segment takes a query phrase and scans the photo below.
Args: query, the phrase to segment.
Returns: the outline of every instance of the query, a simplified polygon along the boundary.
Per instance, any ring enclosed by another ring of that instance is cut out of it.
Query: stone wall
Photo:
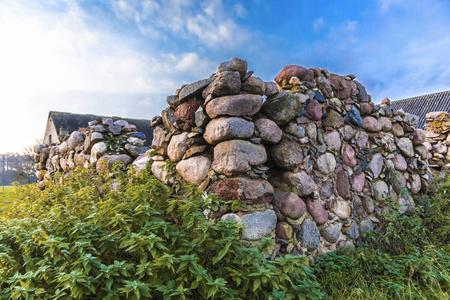
[[[247,70],[247,62],[236,58],[221,64],[217,72],[210,77],[183,86],[166,99],[169,107],[151,121],[154,131],[152,147],[159,155],[153,156],[152,172],[158,179],[176,187],[176,175],[170,176],[164,166],[168,159],[176,163],[176,169],[185,181],[196,184],[209,193],[219,194],[225,201],[239,199],[247,205],[233,211],[226,205],[210,217],[229,219],[246,224],[243,240],[257,241],[265,236],[275,238],[278,246],[274,253],[299,253],[315,255],[358,243],[361,232],[377,228],[382,220],[379,214],[387,209],[386,202],[396,202],[402,213],[413,213],[414,201],[410,194],[426,192],[430,183],[424,131],[414,128],[417,120],[410,114],[393,111],[388,104],[375,105],[362,84],[355,80],[355,75],[340,76],[318,68],[307,68],[293,65],[284,67],[273,82],[265,82]]]
[[[41,144],[34,146],[36,175],[41,186],[43,186],[45,178],[49,178],[54,172],[66,173],[78,166],[82,166],[87,167],[91,165],[95,165],[98,172],[104,172],[102,162],[104,159],[110,168],[115,161],[121,161],[125,166],[135,161],[140,168],[148,161],[147,156],[150,149],[144,145],[146,141],[146,136],[142,132],[138,132],[135,125],[131,124],[124,120],[113,121],[113,119],[107,118],[98,118],[94,121],[88,123],[86,128],[71,133],[69,137],[59,145],[54,146]]]
[[[426,115],[425,131],[426,137],[426,141],[424,145],[429,152],[429,157],[430,167],[437,169],[450,170],[450,114],[444,111],[439,111],[437,112],[431,112]]]

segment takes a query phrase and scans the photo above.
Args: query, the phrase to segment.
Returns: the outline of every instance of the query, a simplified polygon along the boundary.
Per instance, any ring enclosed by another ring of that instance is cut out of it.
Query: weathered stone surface
[[[201,184],[206,178],[211,165],[210,159],[204,156],[195,156],[181,161],[175,166],[178,172],[188,183]]]
[[[332,181],[327,180],[327,181],[322,182],[321,189],[320,187],[319,195],[321,199],[328,199],[333,193],[333,186]]]
[[[322,117],[322,108],[319,102],[315,99],[311,100],[306,106],[306,112],[307,116],[311,118],[312,120],[317,121],[321,119]]]
[[[90,161],[92,164],[97,162],[98,159],[106,153],[107,149],[107,147],[105,143],[103,142],[99,142],[94,145],[91,150]]]
[[[373,107],[370,103],[361,103],[360,106],[360,113],[363,117],[364,116],[368,115],[372,113]]]
[[[319,171],[324,174],[328,174],[333,173],[336,167],[336,162],[335,158],[332,154],[327,152],[327,153],[320,155],[317,160],[317,166]]]
[[[354,137],[354,133],[355,133],[353,129],[350,125],[345,125],[342,129],[341,134],[342,132],[343,140],[348,142],[349,141]]]
[[[284,131],[294,136],[299,138],[303,138],[305,135],[305,131],[304,127],[301,126],[296,124],[294,121],[290,121],[284,128]]]
[[[299,166],[303,161],[303,151],[301,147],[297,142],[293,141],[286,141],[278,144],[270,148],[270,153],[276,165],[284,169],[288,170],[292,170]]]
[[[296,77],[301,81],[313,81],[314,79],[314,72],[311,70],[300,66],[294,65],[288,65],[284,67],[283,68],[278,75],[274,79],[277,84],[281,86],[283,85],[283,82],[288,83],[289,81],[292,77]]]
[[[252,179],[245,177],[240,177],[236,178],[227,178],[214,182],[208,189],[208,193],[214,193],[219,195],[224,201],[240,199],[247,204],[263,204],[272,202],[274,191],[270,183],[262,179]]]
[[[330,132],[325,135],[325,139],[326,145],[327,145],[329,150],[332,151],[340,152],[341,146],[341,138],[339,132],[335,131],[331,131],[333,132]]]
[[[135,170],[138,172],[144,170],[149,162],[153,160],[152,159],[149,155],[149,151],[147,151],[139,156],[138,158],[133,161],[133,165],[135,166]]]
[[[279,125],[284,125],[298,115],[298,114],[303,108],[302,104],[305,103],[309,96],[302,94],[291,94],[279,92],[267,98],[267,99],[262,108],[263,113],[270,119],[274,121]]]
[[[169,105],[171,107],[174,109],[176,109],[180,103],[179,99],[177,95],[171,95],[166,98],[166,101]]]
[[[380,117],[378,120],[378,121],[381,126],[381,130],[386,132],[390,132],[392,128],[392,123],[388,118],[384,117]]]
[[[228,61],[221,63],[218,69],[220,71],[218,72],[231,71],[238,72],[242,78],[243,77],[244,77],[247,71],[247,62],[244,60],[235,57]]]
[[[256,212],[242,216],[242,222],[246,227],[244,230],[241,238],[245,240],[252,240],[250,241],[258,240],[265,236],[269,235],[276,227],[277,222],[277,218],[275,212],[269,209],[262,212]]]
[[[75,132],[72,132],[68,140],[67,139],[67,143],[69,150],[70,151],[71,151],[75,150],[75,146],[76,147],[83,144],[84,143],[84,139],[83,135],[79,132],[77,131],[73,131]]]
[[[329,81],[325,76],[321,75],[316,78],[316,82],[317,86],[322,92],[325,98],[329,98],[333,97],[333,91],[331,85]]]
[[[195,119],[195,125],[198,127],[202,127],[202,128],[206,126],[209,120],[209,118],[206,114],[203,108],[204,107],[199,107],[195,113],[194,117]]]
[[[421,159],[423,159],[424,160],[428,158],[428,151],[426,146],[424,145],[419,145],[415,146],[415,149],[416,153],[420,155]]]
[[[234,175],[246,173],[250,170],[252,166],[256,166],[264,163],[267,159],[267,155],[264,146],[259,144],[254,144],[250,142],[242,140],[230,140],[219,143],[214,149],[214,161],[212,167],[218,173],[226,175]]]
[[[275,122],[269,119],[259,119],[255,121],[255,125],[256,129],[259,133],[260,138],[261,138],[264,143],[272,144],[276,144],[277,143],[281,140],[282,136],[282,131]]]
[[[370,102],[371,101],[371,97],[368,94],[365,88],[362,84],[355,80],[354,81],[355,83],[359,92],[357,96],[358,102]],[[362,104],[364,103],[360,103]]]
[[[241,88],[241,80],[239,72],[229,71],[224,71],[220,72],[213,82],[205,89],[205,93],[210,94],[217,97],[228,95],[233,95],[238,94]]]
[[[307,218],[302,222],[301,229],[298,233],[297,238],[299,242],[300,242],[302,247],[306,247],[309,251],[314,250],[318,248],[320,244],[320,234],[319,230],[316,225],[311,219]]]
[[[266,89],[264,81],[257,77],[250,77],[242,83],[241,90],[243,91],[251,94],[264,95]]]
[[[425,141],[426,136],[425,135],[425,131],[421,129],[418,128],[414,130],[413,135],[413,139],[412,141],[414,145],[422,145]]]
[[[306,127],[306,133],[307,137],[313,141],[316,141],[317,139],[317,128],[315,124],[313,123],[308,123]]]
[[[239,95],[225,96],[213,99],[207,103],[206,107],[206,111],[207,115],[211,118],[215,118],[221,116],[251,116],[258,112],[262,105],[263,100],[262,96],[258,95],[244,94]]]
[[[195,114],[199,107],[203,104],[203,100],[200,98],[193,97],[180,104],[176,109],[174,113],[174,117],[177,122],[179,128],[186,131],[190,131],[195,125]]]
[[[69,148],[67,144],[67,141],[64,142],[59,145],[59,152],[62,154],[67,153],[69,150]]]
[[[392,159],[394,166],[395,169],[399,171],[405,171],[407,168],[407,163],[404,157],[400,154],[395,154],[394,158]]]
[[[167,151],[168,144],[166,140],[166,133],[163,128],[162,128],[158,126],[153,131],[152,147],[157,153],[161,155],[166,155]]]
[[[125,143],[125,150],[132,156],[136,158],[140,156],[142,154],[149,150],[149,147],[141,147],[132,145],[127,143],[126,145]]]
[[[361,127],[362,125],[362,121],[359,110],[353,105],[349,111],[348,112],[344,119],[350,124],[354,125],[352,126]]]
[[[353,177],[352,180],[352,188],[356,193],[360,193],[363,191],[365,183],[365,174],[366,173],[362,172]]]
[[[279,90],[276,83],[274,82],[265,82],[265,95],[268,97],[273,95],[279,92]]]
[[[369,137],[367,133],[363,131],[359,131],[356,135],[356,143],[358,146],[360,150],[366,149],[369,148]]]
[[[416,174],[412,174],[411,177],[411,185],[410,190],[412,194],[417,194],[420,192],[421,188],[421,182],[420,175]]]
[[[355,222],[352,222],[351,225],[343,228],[342,232],[349,237],[354,240],[358,239],[360,235],[358,226],[357,225]]]
[[[380,153],[376,153],[372,158],[372,159],[367,166],[373,178],[378,178],[380,175],[384,165],[383,155]]]
[[[402,173],[398,171],[395,171],[391,173],[389,180],[389,182],[396,193],[400,193],[401,190],[405,187],[406,187],[407,182],[405,177]]]
[[[399,138],[396,144],[397,144],[397,146],[404,155],[408,157],[413,157],[414,155],[414,150],[412,141],[408,138],[404,137],[403,138]]]
[[[361,200],[362,201],[362,205],[365,211],[369,214],[373,212],[375,208],[375,206],[373,202],[372,198],[367,195],[364,195]]]
[[[330,127],[336,129],[341,127],[344,126],[344,120],[341,114],[333,110],[329,110],[331,111],[328,111],[328,116],[324,119],[322,121],[322,125],[325,127]]]
[[[351,82],[336,74],[330,74],[329,80],[334,91],[335,98],[336,97],[340,99],[346,99],[351,97],[352,91]]]
[[[167,184],[168,182],[168,177],[167,179],[168,174],[167,169],[166,171],[164,167],[166,163],[167,162],[161,161],[154,161],[152,164],[152,168],[151,170],[153,175],[159,180]]]
[[[367,116],[362,119],[362,127],[366,130],[373,133],[381,131],[381,125],[378,121],[378,120],[373,117],[369,116]]]
[[[359,222],[359,227],[362,232],[368,232],[373,230],[373,223],[369,218],[365,218]]]
[[[239,117],[221,117],[210,121],[205,128],[204,139],[210,144],[216,145],[219,142],[231,139],[245,139],[253,137],[254,127],[254,123]]]
[[[337,201],[333,201],[333,203],[331,207],[331,211],[340,219],[342,220],[346,220],[350,218],[351,214],[351,209],[347,201],[343,200],[335,200]]]
[[[176,135],[172,136],[172,137],[169,144],[167,148],[167,153],[169,157],[172,161],[176,162],[180,161],[183,157],[187,149],[187,145],[186,144],[188,137],[189,132],[183,132],[183,133]]]
[[[214,79],[215,78],[207,78],[209,79],[205,79],[197,81],[193,83],[189,84],[182,88],[179,94],[179,99],[180,103],[194,96],[200,95],[203,89],[211,83]]]
[[[165,127],[171,131],[175,131],[177,128],[177,123],[174,114],[175,114],[175,110],[173,108],[169,107],[167,108],[161,112],[162,120]]]
[[[294,230],[293,229],[287,222],[278,222],[276,226],[276,235],[278,238],[286,240],[290,240],[292,238]]]
[[[273,197],[272,204],[278,208],[283,215],[288,217],[292,219],[297,219],[301,217],[306,211],[306,205],[302,199],[295,194],[291,192],[276,192]]]
[[[294,173],[292,172],[286,172],[283,176],[284,179],[287,184],[296,188],[297,188],[299,197],[300,196],[306,196],[311,194],[317,187],[317,186],[313,179],[304,171]]]
[[[124,154],[120,154],[118,155],[105,155],[100,158],[97,162],[96,165],[96,169],[97,173],[101,174],[105,173],[110,172],[114,163],[118,162],[122,163],[124,167],[125,167],[133,161],[133,160],[130,155]],[[106,161],[106,166],[105,164]]]
[[[411,196],[404,196],[403,197],[399,197],[398,202],[400,213],[402,213],[413,214],[415,210],[415,203]]]
[[[329,223],[320,229],[321,234],[327,242],[332,243],[336,243],[339,238],[342,227],[342,222],[332,222],[334,223]]]
[[[76,166],[83,166],[87,160],[88,162],[89,160],[89,155],[84,154],[83,152],[78,152],[80,153],[75,153],[74,158],[74,162]],[[50,169],[49,172],[51,172]],[[53,172],[55,171],[54,169]],[[52,166],[53,168],[53,165]]]
[[[396,122],[392,124],[391,132],[392,132],[394,136],[399,137],[404,135],[404,131],[402,126],[400,126],[402,125]]]
[[[355,157],[355,152],[353,148],[350,144],[345,144],[343,148],[342,157],[344,163],[348,166],[352,168],[356,166],[357,162],[357,161]]]
[[[389,189],[387,183],[381,180],[376,180],[378,181],[373,182],[373,188],[374,196],[375,200],[380,201],[381,201],[385,198],[386,198],[389,193]]]
[[[351,195],[350,186],[347,173],[343,170],[336,175],[335,183],[335,187],[338,195],[345,199],[351,199]]]

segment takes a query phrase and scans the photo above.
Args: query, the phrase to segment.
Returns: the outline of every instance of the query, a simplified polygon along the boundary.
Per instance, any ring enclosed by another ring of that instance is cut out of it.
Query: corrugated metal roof
[[[437,111],[443,111],[450,112],[450,90],[441,92],[425,95],[404,99],[393,101],[391,101],[391,107],[397,110],[401,109],[404,111],[418,116],[419,118],[418,128],[424,129],[425,122],[427,113]]]

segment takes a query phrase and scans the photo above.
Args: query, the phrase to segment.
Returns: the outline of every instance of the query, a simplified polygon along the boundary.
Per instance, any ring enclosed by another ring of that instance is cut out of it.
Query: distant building
[[[120,119],[125,120],[129,123],[135,125],[138,130],[146,135],[147,143],[150,146],[153,136],[153,130],[150,126],[150,120],[140,119],[135,119],[123,118],[115,116],[112,117],[100,116],[89,114],[77,114],[62,112],[50,111],[48,117],[47,123],[43,140],[43,143],[48,145],[55,144],[59,144],[63,138],[73,132],[83,128],[87,128],[90,121],[94,121],[97,117],[106,118],[111,118],[115,121]]]
[[[402,109],[405,112],[419,116],[418,128],[424,129],[425,122],[427,113],[437,111],[445,111],[450,113],[450,90],[441,92],[425,95],[409,98],[393,101],[391,101],[391,107],[396,110]]]

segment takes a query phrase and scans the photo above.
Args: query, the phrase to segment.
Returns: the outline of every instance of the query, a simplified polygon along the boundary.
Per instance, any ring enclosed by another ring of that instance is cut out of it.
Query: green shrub
[[[136,175],[123,173],[118,169],[114,170],[115,178],[107,175],[95,175],[90,169],[76,169],[69,177],[53,179],[59,184],[48,182],[44,191],[40,191],[35,184],[19,188],[19,200],[15,207],[0,217],[0,297],[16,299],[136,299],[144,298],[173,299],[267,299],[319,298],[323,296],[312,271],[307,265],[308,259],[302,256],[279,258],[268,260],[263,256],[274,243],[266,238],[250,247],[244,247],[239,238],[242,226],[230,221],[209,222],[203,213],[207,209],[217,208],[220,203],[219,198],[203,194],[201,190],[192,186],[185,186],[185,196],[179,197],[168,187],[144,171]],[[109,190],[112,185],[117,185],[119,190]]]

